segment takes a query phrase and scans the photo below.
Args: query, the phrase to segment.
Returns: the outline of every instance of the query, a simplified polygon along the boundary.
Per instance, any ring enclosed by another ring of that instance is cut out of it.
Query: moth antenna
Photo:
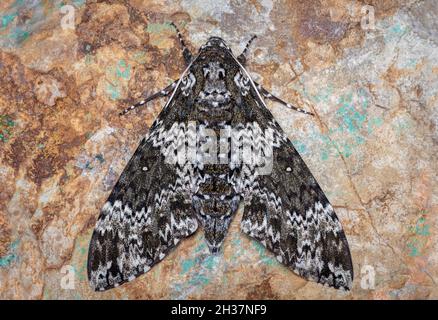
[[[272,94],[267,89],[263,88],[260,84],[256,83],[255,84],[257,89],[264,98],[272,100],[281,104],[290,109],[303,113],[308,115],[315,116],[315,114],[311,112],[305,110],[294,106],[292,104],[288,103]]]
[[[256,35],[252,35],[252,36],[248,42],[247,43],[244,49],[240,55],[239,55],[237,59],[243,64],[247,63],[246,62],[246,56],[248,52],[249,48],[251,44],[257,37]]]
[[[176,30],[178,39],[183,49],[183,56],[187,66],[192,60],[192,54],[186,45],[183,37],[180,31],[174,22],[171,22],[170,25],[172,25],[175,29]]]
[[[146,104],[146,103],[151,101],[157,98],[168,96],[173,90],[176,86],[177,80],[171,84],[165,88],[151,95],[137,103],[132,105],[121,112],[120,111],[119,115],[122,116],[133,110]]]

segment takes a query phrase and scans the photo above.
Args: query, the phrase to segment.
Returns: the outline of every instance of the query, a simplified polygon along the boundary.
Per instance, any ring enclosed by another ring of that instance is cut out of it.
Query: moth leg
[[[183,49],[183,55],[186,65],[189,65],[192,60],[192,54],[189,49],[188,49],[182,36],[177,26],[172,22],[170,24],[176,29],[177,33],[178,39]]]
[[[314,116],[314,114],[313,113],[294,106],[277,97],[261,86],[260,84],[256,83],[255,82],[257,89],[264,98],[272,100],[281,104],[287,107],[287,108],[295,110],[300,112],[306,114]]]
[[[253,41],[253,40],[257,38],[256,34],[255,36],[254,34],[249,41],[247,43],[243,51],[237,58],[237,59],[243,66],[244,64],[245,66],[247,57],[246,56],[248,52],[249,48],[249,47]]]
[[[137,103],[125,109],[121,112],[119,114],[120,116],[124,115],[130,111],[144,105],[148,102],[153,100],[156,98],[164,97],[169,95],[173,91],[177,84],[178,80],[177,80],[165,88],[151,95]]]

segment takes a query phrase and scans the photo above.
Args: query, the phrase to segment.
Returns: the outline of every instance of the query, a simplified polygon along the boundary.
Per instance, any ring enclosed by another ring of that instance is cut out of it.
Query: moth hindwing
[[[170,97],[156,120],[128,163],[102,209],[91,240],[88,259],[88,277],[95,290],[106,290],[131,280],[144,273],[161,260],[183,239],[191,235],[201,226],[204,231],[205,239],[212,254],[219,252],[240,201],[244,201],[244,212],[240,227],[243,232],[260,242],[276,256],[279,261],[304,278],[337,288],[350,289],[353,278],[353,268],[348,244],[341,225],[327,198],[296,150],[265,105],[264,99],[271,99],[303,113],[311,113],[293,106],[274,96],[252,80],[245,68],[247,47],[238,58],[221,38],[211,37],[195,56],[185,47],[181,36],[178,32],[187,66],[180,78],[162,90],[125,110],[122,114],[145,104],[156,97]]]

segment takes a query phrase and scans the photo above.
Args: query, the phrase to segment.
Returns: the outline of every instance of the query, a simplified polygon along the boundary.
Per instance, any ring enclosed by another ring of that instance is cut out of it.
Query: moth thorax
[[[203,90],[201,90],[198,96],[199,102],[207,105],[213,107],[218,107],[228,103],[231,95],[226,86],[225,78],[226,76],[226,71],[222,64],[219,61],[210,62],[203,67],[204,85]]]

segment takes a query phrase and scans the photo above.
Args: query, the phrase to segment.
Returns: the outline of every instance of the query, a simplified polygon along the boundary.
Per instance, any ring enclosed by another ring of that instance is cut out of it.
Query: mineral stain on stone
[[[258,253],[259,255],[259,262],[260,262],[269,266],[270,266],[277,263],[277,261],[270,252],[268,252],[266,248],[261,244],[255,241],[251,241],[251,243]]]
[[[112,100],[117,100],[121,98],[122,92],[126,82],[130,79],[131,75],[131,66],[123,58],[117,62],[117,64],[108,68],[107,73],[107,82],[106,91]]]
[[[349,92],[338,97],[333,93],[333,88],[329,86],[314,95],[308,95],[309,99],[316,104],[322,102],[329,103],[333,100],[337,101],[337,108],[334,113],[338,123],[337,126],[330,126],[328,132],[324,133],[317,131],[312,132],[307,141],[299,140],[294,140],[294,145],[300,153],[304,153],[308,149],[307,145],[315,143],[319,145],[320,159],[326,161],[332,156],[342,156],[348,158],[354,153],[356,149],[365,143],[374,130],[383,124],[383,120],[381,117],[369,116],[370,109],[369,99],[367,93],[360,88],[356,91]]]
[[[5,14],[5,15],[1,17],[1,28],[6,28],[9,24],[10,23],[17,17],[17,14],[15,13],[11,13],[13,14]]]
[[[127,64],[127,62],[123,59],[119,61],[116,68],[116,76],[119,78],[121,78],[129,80],[131,72],[131,66]]]
[[[424,210],[421,211],[422,216],[417,220],[414,227],[410,227],[409,229],[413,236],[407,243],[407,247],[409,248],[409,256],[414,257],[422,256],[427,246],[428,239],[430,235],[430,226],[427,220],[427,212]]]
[[[0,47],[11,48],[20,47],[30,36],[33,32],[37,32],[44,22],[44,19],[47,18],[44,6],[44,2],[37,0],[39,1],[16,1],[9,6],[7,10],[8,12],[2,16],[0,34]],[[27,12],[31,18],[24,21],[20,21],[20,13]],[[8,30],[7,31],[6,35],[2,34],[2,29]]]
[[[12,242],[9,248],[9,249],[5,255],[0,257],[0,267],[4,267],[4,268],[9,266],[18,259],[18,256],[16,252],[19,244],[19,240],[14,240],[16,241]]]

